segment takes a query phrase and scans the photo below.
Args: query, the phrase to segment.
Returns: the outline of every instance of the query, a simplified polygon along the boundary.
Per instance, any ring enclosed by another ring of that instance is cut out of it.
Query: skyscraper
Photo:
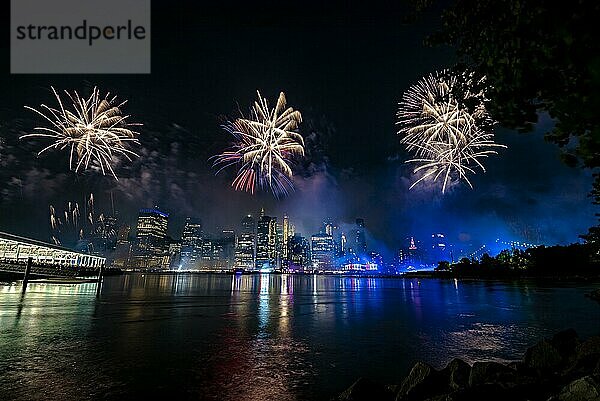
[[[171,240],[169,244],[168,253],[169,251],[168,264],[168,268],[172,270],[178,270],[183,267],[181,263],[181,241],[175,240]]]
[[[156,207],[152,209],[141,209],[138,214],[137,231],[137,243],[136,258],[138,261],[137,267],[160,267],[162,264],[162,257],[169,252],[166,244],[168,221],[168,214],[161,211]]]
[[[256,269],[267,269],[275,267],[276,263],[277,239],[277,221],[275,217],[265,216],[263,211],[257,223],[256,242]]]
[[[142,251],[148,251],[152,253],[160,253],[164,252],[165,240],[167,236],[168,214],[161,211],[155,208],[156,209],[142,209],[139,211],[137,229],[138,249]]]
[[[274,268],[281,269],[282,242],[282,238],[283,234],[282,225],[278,222],[276,217],[273,217],[271,228],[269,236],[269,257],[271,265]]]
[[[184,228],[182,233],[181,252],[181,263],[183,268],[189,269],[198,267],[198,264],[201,257],[202,247],[202,225],[199,219],[188,217],[186,219]]]
[[[314,234],[311,238],[311,255],[313,268],[323,271],[330,271],[334,269],[334,254],[335,250],[333,238],[332,236],[325,233],[320,233],[318,234]]]
[[[235,247],[235,232],[232,230],[222,230],[220,238],[213,241],[214,266],[216,270],[228,270],[232,269],[234,265]]]
[[[255,229],[255,221],[252,215],[250,214],[249,214],[243,218],[242,221],[242,232],[251,233],[253,233]]]
[[[247,215],[242,221],[242,231],[238,237],[235,252],[235,267],[246,270],[254,270],[255,266],[255,243],[254,220],[252,215]]]
[[[131,243],[129,237],[131,229],[130,225],[124,225],[119,228],[117,233],[117,237],[115,255],[114,261],[113,263],[115,267],[124,268],[130,267],[129,266],[131,255]]]
[[[202,241],[201,252],[201,256],[199,264],[199,268],[205,270],[212,270],[214,266],[213,259],[214,261],[214,255],[213,238],[205,234]]]
[[[307,239],[299,234],[296,234],[290,238],[289,243],[289,260],[288,269],[295,271],[311,271],[310,245]]]
[[[283,219],[282,243],[282,257],[284,262],[287,263],[289,256],[289,241],[291,237],[291,229],[290,225],[289,218],[285,213]]]
[[[201,243],[200,256],[196,264],[199,269],[207,271],[229,271],[234,267],[235,249],[236,238],[234,230],[222,230],[221,235],[208,235],[204,232]]]
[[[423,251],[420,241],[416,240],[412,236],[406,240],[409,244],[407,251],[406,263],[407,265],[415,267],[421,264],[423,260]]]

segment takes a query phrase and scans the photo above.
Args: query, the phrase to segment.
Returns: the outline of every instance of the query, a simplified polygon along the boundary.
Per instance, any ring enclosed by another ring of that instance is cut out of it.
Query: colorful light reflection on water
[[[31,284],[24,297],[18,284],[0,285],[0,399],[145,399],[152,397],[210,400],[311,400],[328,399],[348,386],[357,376],[368,376],[385,383],[395,383],[417,359],[440,366],[457,355],[469,361],[518,359],[527,347],[541,337],[571,326],[585,336],[600,332],[600,320],[588,318],[598,312],[598,305],[582,295],[595,285],[547,286],[524,281],[511,283],[447,280],[388,279],[264,274],[260,275],[128,275],[106,278],[100,297],[96,298],[96,284],[68,285]]]

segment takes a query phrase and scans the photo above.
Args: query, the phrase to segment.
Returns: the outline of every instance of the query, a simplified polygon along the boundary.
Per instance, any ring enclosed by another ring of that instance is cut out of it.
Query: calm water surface
[[[541,337],[572,326],[584,337],[600,333],[600,306],[582,295],[598,285],[571,284],[558,287],[524,281],[511,283],[443,280],[389,279],[365,279],[321,276],[259,275],[246,276],[214,275],[129,275],[107,278],[97,299],[95,284],[73,285],[31,284],[23,298],[18,284],[0,284],[0,400],[133,400],[160,397],[177,400],[328,400],[362,375],[393,384],[419,359],[439,367],[457,355],[469,360],[509,360],[520,358],[527,347]]]

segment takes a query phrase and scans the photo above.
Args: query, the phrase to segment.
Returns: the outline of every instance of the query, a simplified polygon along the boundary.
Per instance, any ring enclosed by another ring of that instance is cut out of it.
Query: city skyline
[[[535,248],[540,242],[499,237],[490,242],[475,238],[452,239],[439,230],[423,236],[408,233],[395,243],[393,249],[386,248],[369,233],[368,224],[363,218],[357,217],[352,224],[342,224],[334,218],[324,217],[318,227],[312,231],[300,232],[296,226],[294,216],[270,216],[263,208],[256,214],[240,215],[237,224],[216,230],[205,227],[201,218],[194,216],[187,217],[183,228],[177,232],[170,227],[168,212],[157,207],[139,209],[135,224],[129,224],[114,216],[97,211],[99,217],[94,217],[94,197],[90,196],[86,210],[92,210],[85,221],[74,220],[65,224],[52,213],[50,217],[58,222],[58,228],[52,231],[55,243],[64,247],[106,258],[107,266],[125,269],[232,271],[329,272],[368,271],[381,274],[397,274],[412,269],[432,269],[442,262],[455,262],[463,258],[479,260],[486,254],[494,257],[505,250]],[[68,204],[74,211],[79,211],[79,204]]]
[[[346,10],[348,19],[338,17],[335,6],[311,4],[292,17],[296,28],[286,40],[273,34],[288,23],[275,20],[251,22],[253,44],[272,39],[281,52],[277,55],[257,45],[249,47],[235,39],[245,30],[226,19],[221,26],[211,26],[199,36],[190,25],[169,22],[188,18],[185,3],[168,7],[157,5],[154,11],[169,16],[153,24],[153,42],[157,46],[151,75],[122,76],[92,75],[2,75],[0,79],[8,94],[0,100],[1,135],[0,148],[0,207],[11,212],[0,215],[0,226],[6,231],[47,241],[48,206],[62,207],[70,201],[83,205],[91,192],[96,196],[98,204],[107,204],[113,198],[121,217],[133,225],[138,208],[158,205],[170,211],[170,230],[181,231],[188,216],[201,216],[206,227],[222,228],[236,224],[239,215],[264,208],[276,216],[294,215],[299,231],[312,232],[326,216],[350,225],[358,215],[369,221],[369,231],[390,253],[409,232],[421,237],[440,231],[453,238],[526,240],[529,232],[540,232],[545,244],[565,244],[575,242],[594,224],[596,208],[588,196],[593,178],[590,170],[567,167],[561,159],[561,149],[542,138],[555,124],[548,114],[540,113],[534,132],[525,135],[498,125],[495,130],[498,142],[509,146],[486,163],[486,173],[472,176],[474,190],[461,183],[449,187],[442,196],[437,186],[409,188],[413,181],[411,167],[403,163],[409,157],[399,142],[395,117],[403,93],[422,76],[452,65],[455,60],[452,50],[422,46],[422,42],[437,23],[435,17],[404,24],[397,19],[408,14],[405,5],[393,5],[392,10],[375,8],[364,14],[360,6]],[[51,88],[80,92],[83,97],[89,96],[96,86],[128,100],[125,111],[144,125],[138,128],[140,145],[134,150],[141,156],[130,163],[117,166],[118,181],[96,171],[68,172],[68,155],[52,154],[36,155],[42,142],[18,139],[40,124],[39,117],[22,106],[55,102]],[[284,90],[289,105],[301,111],[303,120],[298,129],[305,139],[305,156],[293,166],[295,191],[278,200],[267,193],[248,194],[235,191],[230,186],[234,174],[223,173],[215,176],[210,157],[227,148],[230,139],[220,126],[223,119],[238,115],[252,104],[258,90],[272,102]],[[197,62],[216,53],[215,62],[204,64],[201,73],[196,70]],[[233,64],[221,48],[250,57],[242,57]],[[320,33],[332,26],[340,28],[327,42]],[[340,40],[353,42],[351,48],[327,46]],[[217,6],[206,9],[207,16],[223,17]],[[234,9],[232,21],[245,16],[243,9]],[[172,54],[181,56],[176,69],[170,61]],[[260,61],[272,57],[277,61],[266,65]],[[301,41],[302,46],[284,46]],[[192,45],[196,52],[187,52]]]
[[[407,250],[412,258],[401,259],[402,250],[386,263],[376,250],[368,250],[364,218],[357,218],[354,226],[345,232],[330,218],[325,218],[318,232],[307,236],[295,231],[295,226],[286,213],[280,223],[276,217],[266,215],[263,208],[256,217],[250,214],[243,217],[237,226],[222,230],[218,233],[204,231],[200,218],[188,217],[180,236],[167,236],[168,214],[156,208],[139,210],[136,232],[131,234],[125,241],[130,245],[125,255],[118,252],[101,252],[113,266],[132,269],[164,269],[173,270],[252,271],[323,272],[371,270],[380,273],[390,273],[388,266],[397,262],[426,263],[421,258],[415,259],[416,249],[411,236],[411,246]],[[115,249],[120,240],[115,232]],[[425,256],[421,248],[419,256]]]

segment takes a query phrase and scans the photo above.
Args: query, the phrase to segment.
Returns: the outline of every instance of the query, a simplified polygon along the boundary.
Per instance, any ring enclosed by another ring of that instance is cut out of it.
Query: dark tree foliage
[[[547,247],[541,246],[524,250],[516,249],[504,250],[494,257],[484,254],[480,260],[464,258],[457,262],[452,264],[446,261],[440,262],[435,271],[439,273],[456,277],[543,277],[550,276],[554,277],[578,275],[596,277],[600,274],[600,262],[595,258],[594,247],[590,244],[573,244],[566,246],[557,246]]]
[[[530,266],[529,271],[533,274],[555,273],[559,274],[563,272],[574,273],[598,272],[597,266],[594,262],[592,253],[589,245],[577,244],[572,244],[567,246],[562,246],[542,247],[531,248],[526,251],[527,257],[530,262]]]
[[[447,44],[455,46],[463,63],[486,75],[493,88],[490,94],[492,114],[502,126],[526,132],[531,130],[541,112],[547,112],[555,122],[555,126],[545,137],[563,148],[564,161],[572,166],[581,166],[594,169],[600,167],[600,38],[598,26],[600,19],[600,0],[555,1],[541,0],[453,0],[442,14],[442,29],[427,40],[432,44]],[[593,194],[596,203],[600,203],[600,175],[596,174]],[[587,240],[598,240],[600,229],[596,228],[588,234]]]
[[[581,236],[584,240],[593,246],[594,256],[595,260],[600,261],[600,225],[594,226],[596,227],[591,227],[586,235]],[[600,186],[598,183],[600,180],[600,174],[595,174],[596,179],[594,187],[590,195],[594,198],[594,204],[600,205]],[[600,213],[596,215],[600,218]]]

